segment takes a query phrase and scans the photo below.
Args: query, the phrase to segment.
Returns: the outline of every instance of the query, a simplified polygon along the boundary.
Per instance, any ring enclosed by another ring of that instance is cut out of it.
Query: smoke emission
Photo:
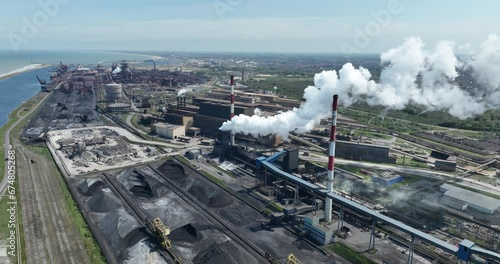
[[[179,90],[177,94],[177,97],[179,97],[187,93],[189,91],[185,88],[184,88],[180,90]]]
[[[113,70],[112,74],[117,74],[121,72],[121,70],[122,72],[121,67],[118,66],[118,68],[117,66],[115,70]]]
[[[305,89],[303,97],[306,101],[298,108],[269,117],[239,115],[224,123],[220,129],[224,131],[232,130],[238,133],[251,134],[255,136],[277,134],[287,139],[289,132],[303,133],[309,131],[322,119],[330,116],[333,93],[338,94],[342,106],[347,107],[358,101],[364,101],[371,105],[381,105],[391,109],[401,110],[411,103],[416,103],[426,107],[430,110],[446,110],[453,116],[463,119],[481,114],[487,110],[500,108],[500,38],[495,35],[490,35],[486,41],[482,43],[477,52],[467,59],[462,61],[458,59],[455,53],[456,48],[454,43],[446,41],[439,43],[431,49],[426,49],[422,40],[416,37],[408,38],[401,46],[382,53],[380,57],[383,68],[378,83],[373,80],[370,71],[362,67],[356,68],[350,63],[346,63],[338,72],[334,70],[321,72],[314,76],[314,86],[310,86]],[[460,87],[455,81],[458,76],[458,69],[470,69],[477,83],[481,84],[482,88],[472,94],[464,87]]]

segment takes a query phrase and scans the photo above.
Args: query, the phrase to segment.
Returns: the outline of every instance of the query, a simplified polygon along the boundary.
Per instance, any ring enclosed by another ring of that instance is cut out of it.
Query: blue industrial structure
[[[419,239],[444,251],[455,256],[460,260],[465,261],[470,261],[473,255],[484,258],[487,260],[500,262],[500,254],[495,252],[477,247],[471,242],[467,240],[462,241],[459,247],[452,245],[433,236],[416,229],[405,224],[368,208],[334,193],[327,193],[326,190],[310,182],[304,180],[289,173],[283,171],[271,163],[277,159],[287,151],[281,151],[269,157],[260,157],[256,159],[256,168],[263,167],[275,175],[297,184],[312,191],[315,195],[319,195],[326,198],[330,198],[335,202],[341,206],[341,211],[339,214],[340,221],[343,217],[342,208],[346,207],[354,210],[368,216],[371,216],[373,220],[370,240],[369,245],[370,249],[374,248],[375,244],[375,227],[377,222],[388,224],[411,236],[411,241],[409,247],[408,263],[413,263],[413,252],[415,239]]]
[[[404,177],[400,175],[396,175],[388,173],[382,173],[381,175],[377,175],[375,174],[371,175],[371,179],[373,183],[379,184],[386,187],[389,187],[395,184],[404,180]]]

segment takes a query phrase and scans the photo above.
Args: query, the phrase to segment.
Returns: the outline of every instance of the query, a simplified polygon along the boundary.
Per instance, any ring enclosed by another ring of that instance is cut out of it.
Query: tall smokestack
[[[232,120],[234,116],[234,80],[234,76],[231,76],[231,97],[230,114],[230,120]],[[230,145],[234,145],[235,143],[235,134],[233,130],[231,130],[230,139]]]
[[[333,95],[332,114],[332,120],[330,138],[329,152],[328,171],[326,183],[328,193],[333,193],[334,168],[335,147],[336,135],[337,114],[338,104],[338,95]],[[325,207],[325,211],[324,213],[326,222],[331,222],[332,218],[332,199],[327,197]]]

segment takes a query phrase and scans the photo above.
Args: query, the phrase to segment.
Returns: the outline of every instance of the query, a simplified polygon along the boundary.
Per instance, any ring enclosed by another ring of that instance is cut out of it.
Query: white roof
[[[447,184],[443,184],[442,187],[446,189],[445,196],[446,196],[465,202],[469,204],[477,205],[489,210],[494,211],[498,210],[500,207],[500,200],[496,199],[474,192],[451,185]]]

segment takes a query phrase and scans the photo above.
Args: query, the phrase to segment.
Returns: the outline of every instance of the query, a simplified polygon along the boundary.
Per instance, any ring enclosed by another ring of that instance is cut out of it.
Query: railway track
[[[437,263],[451,264],[456,263],[456,260],[454,261],[438,254],[428,250],[419,245],[415,244],[414,251],[414,252],[423,257],[430,260],[434,260],[433,261],[434,264],[437,260]],[[407,247],[410,242],[398,236],[393,235],[389,235],[389,239],[393,241],[395,243],[401,246]]]
[[[204,212],[216,221],[223,227],[220,231],[231,237],[233,240],[238,241],[249,248],[260,257],[262,261],[273,263],[269,259],[267,254],[250,241],[237,232],[228,224],[224,220],[214,213],[207,209],[207,207],[182,188],[178,187],[175,183],[160,171],[158,169],[151,166],[148,166],[168,183],[171,190],[188,203],[193,204],[200,208]],[[195,172],[178,161],[177,164],[181,166],[185,169],[189,169],[194,172]]]
[[[151,222],[153,218],[149,213],[142,208],[142,206],[130,197],[130,196],[120,183],[119,183],[112,177],[108,173],[104,173],[106,183],[114,193],[119,195],[121,199],[125,202],[126,206],[140,219],[144,227],[147,227],[155,236],[155,231],[152,226]],[[174,247],[172,247],[166,251],[168,251],[168,253],[162,250],[158,251],[161,256],[169,263],[172,261],[176,263],[182,263],[182,259],[177,251]]]

